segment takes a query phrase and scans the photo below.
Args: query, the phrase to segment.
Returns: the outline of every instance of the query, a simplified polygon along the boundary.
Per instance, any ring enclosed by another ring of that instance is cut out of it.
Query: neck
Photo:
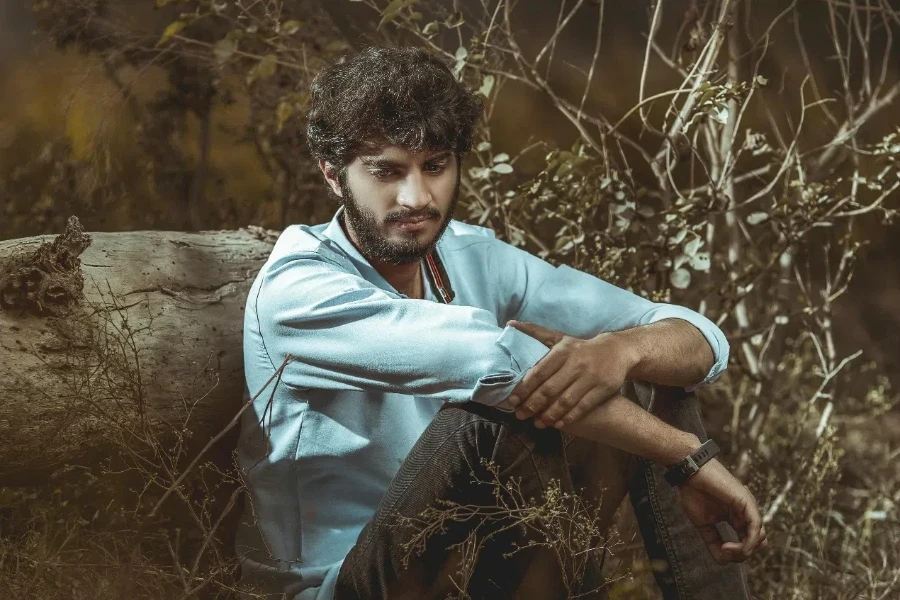
[[[370,263],[384,278],[393,287],[399,292],[404,294],[411,298],[418,299],[423,299],[423,291],[421,279],[420,261],[416,261],[410,264],[398,265],[368,259]]]
[[[424,288],[421,276],[420,259],[411,263],[399,265],[378,260],[366,256],[365,258],[372,266],[396,291],[414,299],[422,299],[424,295]],[[339,219],[349,240],[362,253],[355,233],[345,219]]]

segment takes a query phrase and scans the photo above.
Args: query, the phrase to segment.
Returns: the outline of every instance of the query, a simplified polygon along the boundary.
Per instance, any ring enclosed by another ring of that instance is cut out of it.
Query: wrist
[[[615,345],[615,349],[614,353],[622,361],[626,379],[634,379],[633,374],[644,361],[643,349],[641,345],[633,334],[628,333],[633,330],[624,330],[622,331],[603,333],[599,336],[608,336],[609,340]]]
[[[697,436],[688,432],[679,431],[677,435],[672,437],[670,443],[666,444],[660,451],[659,456],[649,458],[662,465],[668,467],[681,461],[687,456],[691,454],[701,446],[701,442]]]
[[[696,450],[679,462],[668,467],[664,475],[665,478],[669,484],[675,487],[680,487],[684,485],[693,478],[698,475],[702,468],[712,460],[719,453],[719,448],[714,440],[709,439]]]

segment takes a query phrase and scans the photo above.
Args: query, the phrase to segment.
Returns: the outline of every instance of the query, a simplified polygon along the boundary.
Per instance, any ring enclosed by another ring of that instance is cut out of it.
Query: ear
[[[319,170],[322,172],[327,183],[338,197],[342,197],[341,188],[338,179],[338,171],[332,164],[325,161],[323,158],[318,161]]]

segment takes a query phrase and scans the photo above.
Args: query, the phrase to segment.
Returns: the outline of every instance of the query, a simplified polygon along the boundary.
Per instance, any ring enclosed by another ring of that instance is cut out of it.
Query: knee
[[[563,455],[563,435],[559,430],[552,428],[537,428],[534,424],[534,419],[519,419],[513,414],[476,402],[446,403],[434,418],[434,425],[448,431],[457,431],[462,445],[477,449],[479,456],[496,461],[523,453],[546,455],[553,454]]]

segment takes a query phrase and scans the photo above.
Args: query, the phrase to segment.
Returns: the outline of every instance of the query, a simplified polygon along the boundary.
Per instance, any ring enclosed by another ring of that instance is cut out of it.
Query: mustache
[[[393,213],[384,218],[386,222],[392,222],[412,219],[435,218],[439,218],[441,215],[439,210],[434,207],[430,207],[421,211],[415,212]]]

